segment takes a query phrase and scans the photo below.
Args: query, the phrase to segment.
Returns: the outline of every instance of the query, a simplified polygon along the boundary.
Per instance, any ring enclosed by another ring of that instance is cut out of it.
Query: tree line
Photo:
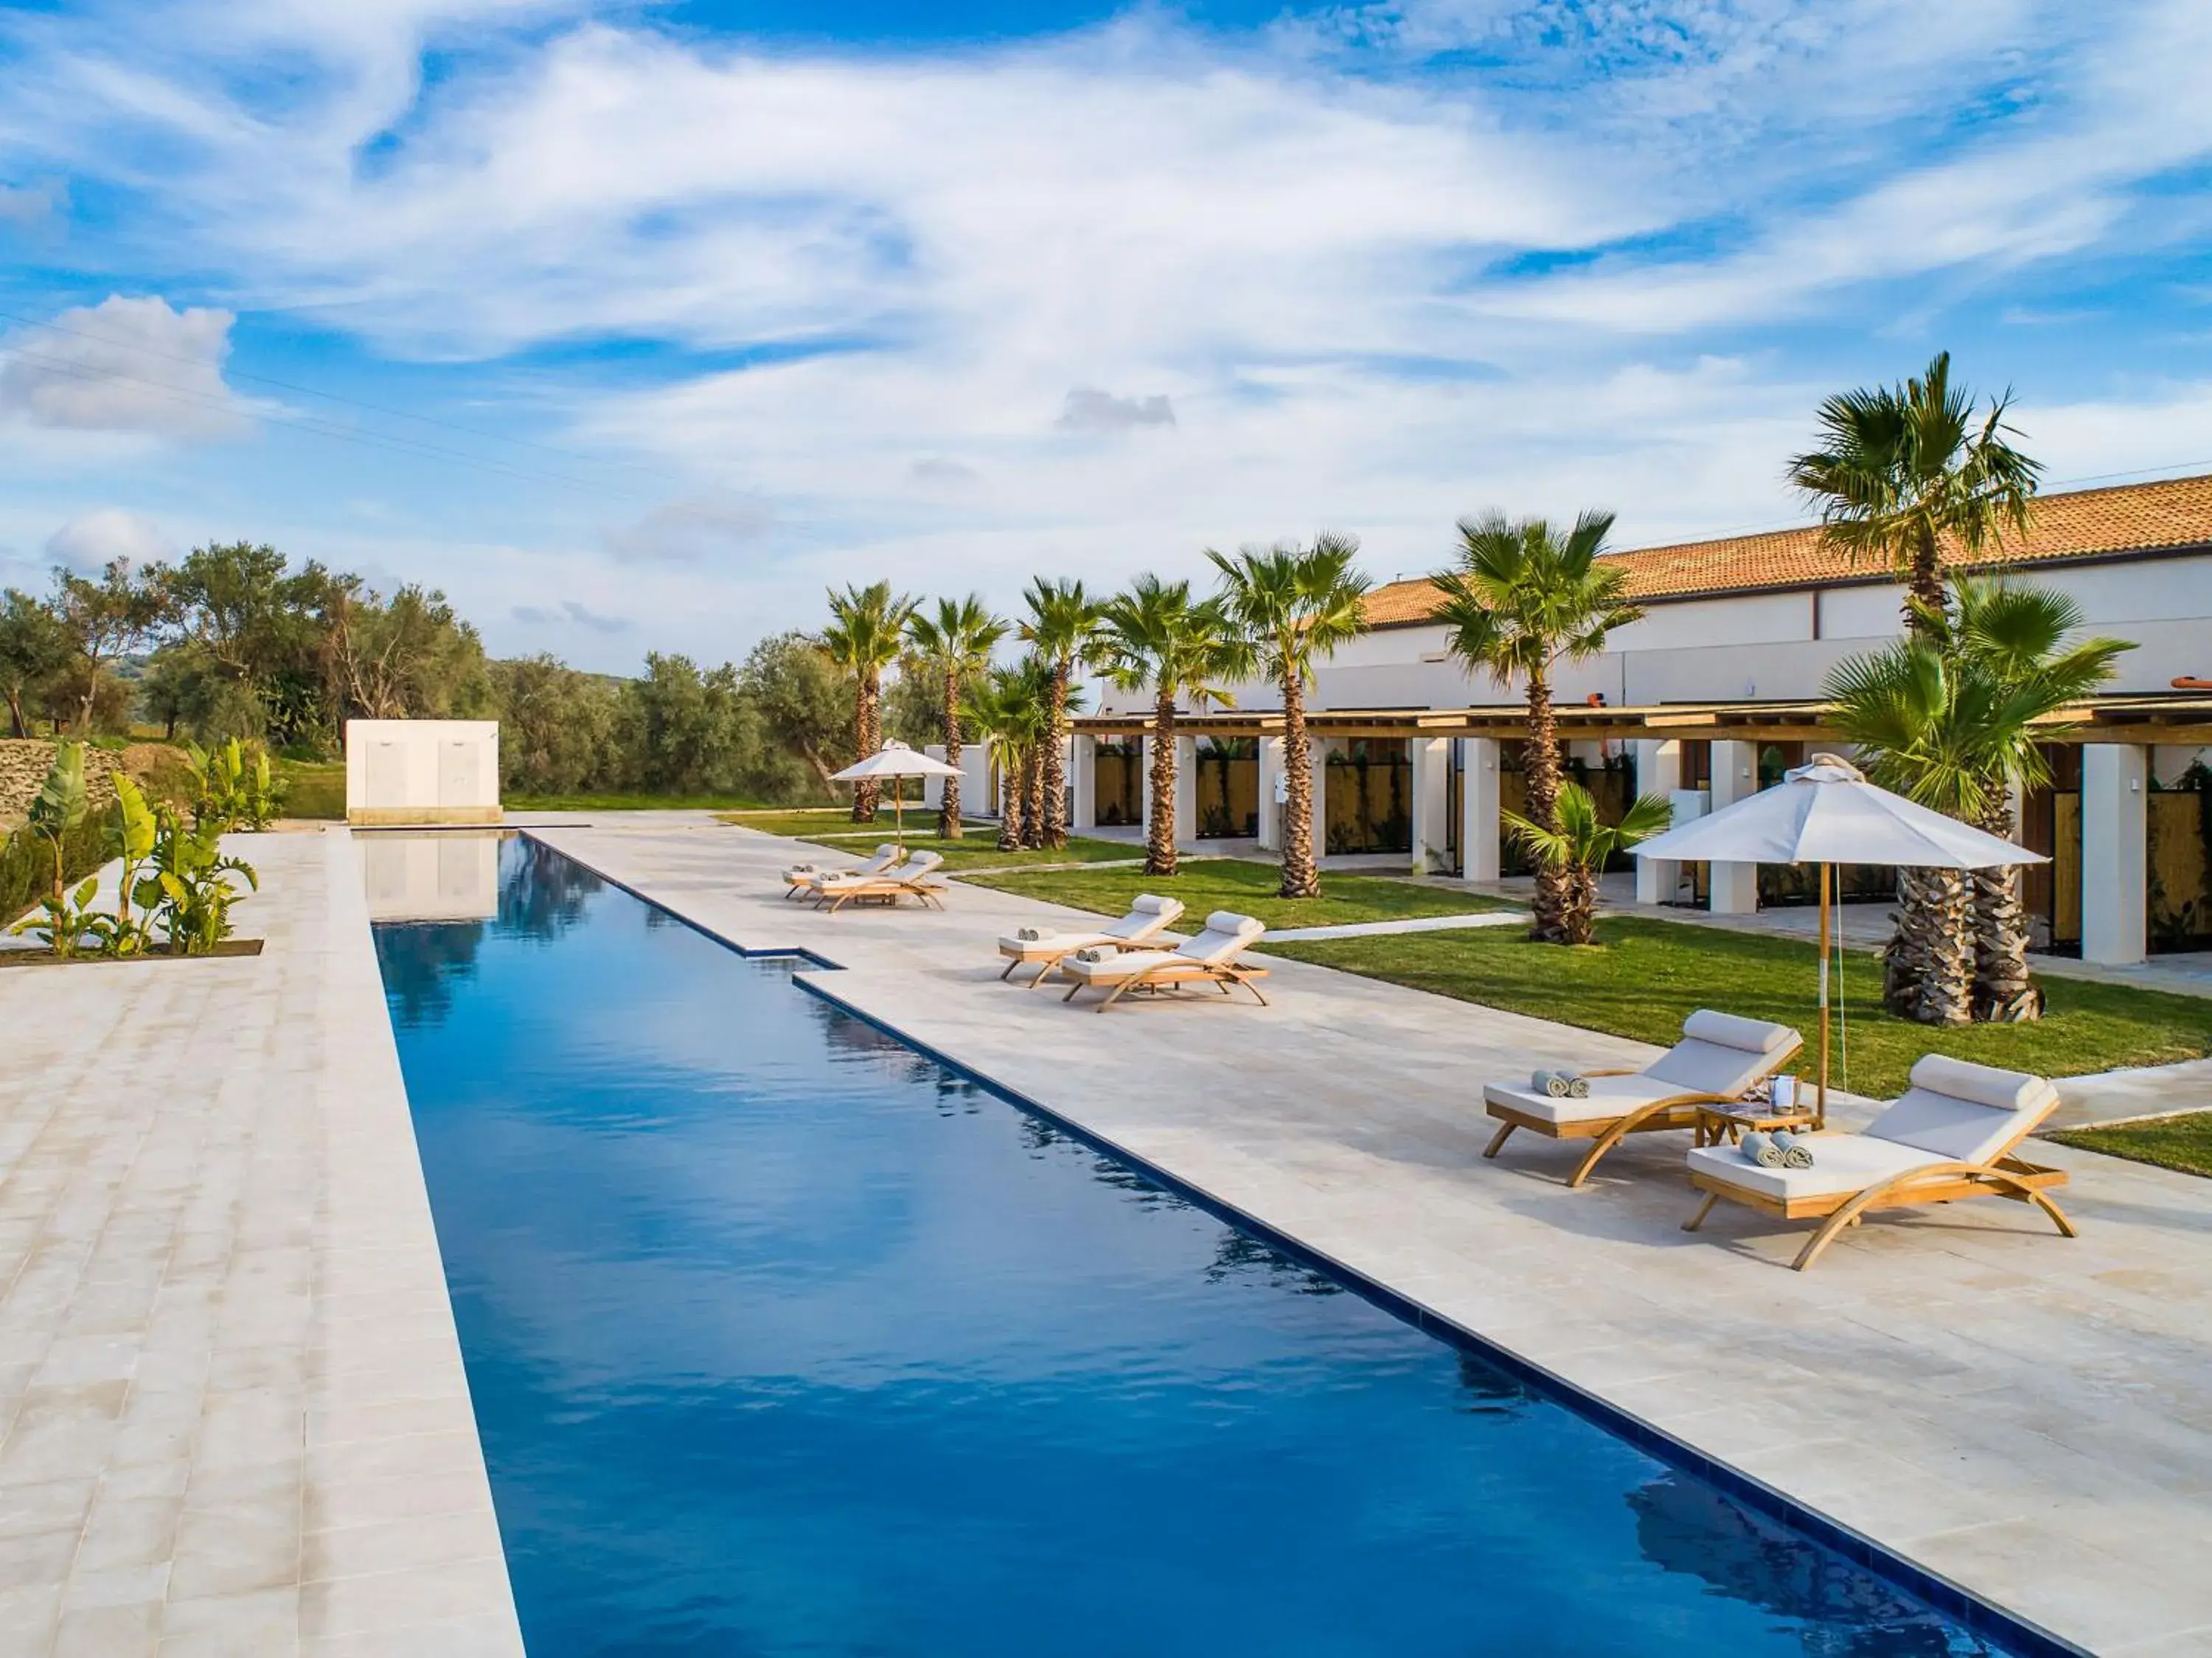
[[[213,747],[236,738],[299,759],[336,756],[347,718],[497,718],[502,724],[502,783],[511,793],[735,795],[776,802],[830,799],[830,773],[852,759],[854,687],[811,637],[790,632],[761,641],[743,661],[705,668],[684,655],[653,654],[633,680],[583,673],[551,656],[490,660],[476,631],[437,589],[410,583],[382,594],[359,576],[308,561],[296,567],[274,546],[242,542],[203,546],[173,563],[110,562],[97,577],[59,568],[43,596],[12,588],[0,594],[0,688],[11,736],[128,735],[136,724]],[[921,734],[937,728],[930,687],[917,681],[890,698],[892,728]]]
[[[2055,717],[2109,680],[2124,641],[2077,638],[2083,617],[2067,596],[2027,583],[1952,576],[1947,558],[1982,553],[2027,528],[2041,468],[2013,444],[2006,395],[1984,405],[1952,381],[1946,352],[1916,379],[1832,397],[1818,411],[1819,445],[1790,461],[1787,477],[1820,512],[1826,545],[1893,570],[1905,587],[1902,639],[1838,666],[1825,685],[1835,726],[1875,782],[2008,839],[2014,834],[2014,792],[2049,782],[2044,746],[2069,734]],[[824,649],[854,687],[854,748],[875,751],[886,675],[905,660],[940,682],[941,741],[956,761],[965,740],[988,742],[998,764],[1001,845],[1064,845],[1067,829],[1063,764],[1076,669],[1097,670],[1119,688],[1151,694],[1146,874],[1176,873],[1175,735],[1180,713],[1230,701],[1237,682],[1269,682],[1282,708],[1285,783],[1280,896],[1318,894],[1305,707],[1316,666],[1367,626],[1356,537],[1327,533],[1310,542],[1206,553],[1218,579],[1212,594],[1146,573],[1118,594],[1090,596],[1079,582],[1034,581],[1016,619],[994,617],[976,596],[924,603],[882,582],[832,592]],[[1519,689],[1527,704],[1526,811],[1505,820],[1535,865],[1532,940],[1571,946],[1593,942],[1598,876],[1607,857],[1666,826],[1667,803],[1644,796],[1610,825],[1565,771],[1552,698],[1557,668],[1602,654],[1613,631],[1640,619],[1622,565],[1604,557],[1613,515],[1593,510],[1570,527],[1495,513],[1461,521],[1455,563],[1433,576],[1449,653],[1470,675]],[[1884,954],[1886,1003],[1898,1015],[1932,1024],[2036,1018],[2043,1002],[2029,972],[2019,870],[1901,869],[1895,932]],[[939,832],[961,835],[958,786],[947,783]],[[864,786],[852,802],[854,821],[872,820],[875,795]],[[1015,662],[994,663],[994,651],[1011,637],[1029,647]]]

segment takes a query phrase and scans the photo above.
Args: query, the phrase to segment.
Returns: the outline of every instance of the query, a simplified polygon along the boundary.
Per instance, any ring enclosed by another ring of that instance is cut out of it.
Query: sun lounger
[[[1588,1097],[1554,1098],[1526,1085],[1490,1084],[1484,1090],[1487,1114],[1503,1124],[1483,1155],[1494,1159],[1516,1128],[1554,1138],[1596,1142],[1567,1182],[1571,1188],[1583,1185],[1596,1164],[1630,1133],[1695,1127],[1699,1106],[1738,1101],[1782,1069],[1802,1047],[1800,1033],[1788,1027],[1699,1009],[1684,1021],[1682,1040],[1642,1070],[1584,1070],[1577,1074],[1589,1081]]]
[[[1978,1196],[2002,1197],[2039,1206],[2065,1237],[2076,1236],[2075,1228],[2046,1192],[2066,1181],[2065,1171],[2026,1162],[2010,1154],[2058,1105],[2058,1092],[2046,1079],[1929,1054],[1914,1064],[1908,1090],[1860,1133],[1819,1133],[1799,1139],[1814,1154],[1811,1167],[1763,1167],[1731,1146],[1694,1149],[1688,1155],[1691,1181],[1708,1196],[1685,1229],[1695,1231],[1723,1198],[1784,1220],[1825,1219],[1793,1263],[1800,1271],[1811,1265],[1841,1231],[1873,1210],[1914,1206]]]
[[[1154,993],[1190,984],[1209,984],[1218,987],[1225,997],[1238,984],[1249,991],[1263,1007],[1267,1003],[1253,981],[1266,975],[1267,969],[1238,965],[1237,958],[1264,934],[1267,927],[1255,918],[1229,911],[1215,911],[1206,917],[1204,930],[1172,950],[1082,950],[1062,960],[1059,970],[1075,981],[1063,1001],[1071,1001],[1085,987],[1106,987],[1109,991],[1096,1009],[1102,1012],[1130,991]]]
[[[784,896],[787,900],[796,896],[812,897],[822,881],[831,878],[859,878],[880,875],[900,862],[903,854],[896,844],[879,844],[871,858],[857,867],[836,870],[825,870],[811,864],[795,864],[783,871],[787,889]]]
[[[880,902],[894,907],[901,898],[912,896],[927,906],[943,907],[940,896],[947,884],[945,878],[934,873],[945,860],[940,853],[924,850],[915,853],[903,863],[874,875],[826,878],[816,887],[817,907],[826,903],[832,915],[851,902]]]
[[[1085,931],[1058,931],[1027,937],[1018,935],[1000,937],[999,951],[1010,960],[1001,975],[1002,982],[1018,966],[1037,963],[1037,973],[1027,984],[1033,990],[1066,958],[1084,948],[1127,950],[1152,946],[1183,912],[1184,904],[1173,898],[1141,894],[1134,899],[1127,915],[1099,930]]]

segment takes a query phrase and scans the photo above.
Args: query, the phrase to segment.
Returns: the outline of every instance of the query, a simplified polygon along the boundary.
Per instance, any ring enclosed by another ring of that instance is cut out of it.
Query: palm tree
[[[1175,726],[1178,700],[1227,705],[1233,700],[1224,684],[1249,672],[1251,656],[1218,600],[1193,600],[1188,581],[1169,582],[1146,573],[1104,606],[1102,661],[1109,679],[1125,691],[1150,686],[1155,699],[1155,719],[1148,738],[1151,794],[1145,874],[1171,876],[1176,872]]]
[[[854,677],[856,690],[854,719],[856,751],[862,759],[877,753],[880,739],[882,674],[899,660],[906,623],[916,604],[909,596],[894,595],[890,581],[880,581],[864,588],[848,585],[842,594],[833,589],[828,595],[833,621],[823,632],[822,645],[834,665]],[[850,819],[856,823],[873,822],[879,785],[870,780],[855,783]]]
[[[1960,597],[1961,622],[1946,623],[1936,640],[1915,637],[1838,664],[1826,686],[1838,727],[1857,745],[1869,777],[1926,806],[2008,837],[2013,827],[2009,788],[2049,781],[2039,744],[2063,736],[2068,728],[2051,718],[2110,677],[2112,662],[2127,645],[2099,638],[2061,652],[2058,645],[2080,613],[2063,596],[2023,588],[2009,594],[1980,588]],[[2014,881],[2002,881],[1977,916],[1974,888],[1958,870],[1902,870],[1897,928],[1886,954],[1885,1000],[1893,1012],[1927,1023],[1962,1024],[1974,1016],[2033,1018],[2041,1003],[2026,965],[2025,930]]]
[[[2111,680],[2118,657],[2135,645],[2115,638],[2096,637],[2066,644],[2085,621],[2079,604],[2063,593],[2035,585],[1961,576],[1955,580],[1954,649],[1960,655],[2003,688],[2032,692],[2035,702],[2052,711],[2079,702]],[[1976,1019],[2015,1022],[2040,1017],[2044,999],[2027,967],[2027,932],[2017,867],[1969,872],[1975,948],[1973,1009]],[[1977,826],[2008,840],[2015,836],[2014,789],[2047,786],[2050,777],[2042,745],[2063,734],[2047,725],[1998,746]]]
[[[1863,388],[1827,399],[1817,413],[1823,446],[1792,460],[1788,479],[1820,507],[1825,540],[1853,558],[1869,555],[1898,570],[1906,578],[1905,623],[1908,631],[1932,638],[1946,600],[1942,560],[1946,543],[1959,553],[1972,553],[2027,526],[2040,466],[2004,441],[2018,433],[2003,423],[2011,393],[1995,398],[1977,423],[1974,395],[1949,383],[1949,354],[1939,351],[1923,376],[1895,387]]]
[[[1483,672],[1504,685],[1519,677],[1525,684],[1528,732],[1523,762],[1528,821],[1548,833],[1562,830],[1557,812],[1561,767],[1550,681],[1556,663],[1587,659],[1601,652],[1610,630],[1640,618],[1642,611],[1628,600],[1624,571],[1600,557],[1614,518],[1609,512],[1584,512],[1564,535],[1540,517],[1514,522],[1494,512],[1477,520],[1462,521],[1461,565],[1433,578],[1443,598],[1433,618],[1448,629],[1448,649],[1471,672]],[[1538,860],[1531,938],[1538,942],[1565,942],[1568,885],[1565,869]]]
[[[1030,613],[1018,623],[1018,634],[1051,668],[1049,730],[1042,758],[1042,807],[1036,826],[1039,844],[1055,848],[1065,846],[1067,834],[1065,754],[1071,687],[1075,669],[1096,659],[1103,607],[1087,595],[1080,579],[1060,581],[1036,578],[1023,595]]]
[[[1617,825],[1606,826],[1589,790],[1571,781],[1562,783],[1556,803],[1557,828],[1547,828],[1517,814],[1503,814],[1507,826],[1540,868],[1557,869],[1563,877],[1566,897],[1561,917],[1564,943],[1586,945],[1593,942],[1600,874],[1611,858],[1668,827],[1672,806],[1659,795],[1638,795]]]
[[[1221,600],[1253,655],[1255,671],[1275,682],[1282,700],[1286,791],[1280,897],[1318,897],[1320,884],[1311,823],[1312,777],[1306,734],[1305,696],[1316,663],[1366,629],[1364,600],[1370,582],[1353,564],[1360,544],[1354,536],[1323,533],[1309,549],[1291,545],[1242,550],[1233,560],[1209,549],[1207,554],[1224,577]]]
[[[1032,656],[1011,666],[994,667],[969,686],[963,705],[963,718],[986,742],[1000,777],[1000,826],[997,846],[1009,851],[1034,844],[1030,820],[1036,757],[1049,724],[1049,668]]]
[[[906,619],[906,637],[921,661],[942,672],[944,686],[944,741],[945,762],[957,770],[962,762],[962,693],[966,684],[988,666],[991,651],[1006,634],[1007,624],[990,613],[978,595],[972,594],[963,600],[939,599],[934,617],[918,609]],[[945,778],[938,831],[940,838],[957,838],[963,836],[961,779],[957,776]]]

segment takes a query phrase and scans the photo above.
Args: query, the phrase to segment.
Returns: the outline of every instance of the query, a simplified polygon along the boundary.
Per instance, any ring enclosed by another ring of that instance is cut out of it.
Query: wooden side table
[[[1699,1105],[1694,1126],[1695,1143],[1698,1148],[1737,1143],[1746,1131],[1771,1131],[1779,1129],[1795,1131],[1811,1127],[1818,1119],[1809,1106],[1778,1110],[1766,1101],[1747,1100],[1724,1104]]]

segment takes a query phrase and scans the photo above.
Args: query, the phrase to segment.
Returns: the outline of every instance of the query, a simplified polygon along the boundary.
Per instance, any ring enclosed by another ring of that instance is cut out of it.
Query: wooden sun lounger
[[[839,870],[827,870],[794,866],[784,870],[786,901],[799,896],[813,897],[822,883],[830,880],[848,880],[880,875],[901,861],[898,847],[888,843],[878,845],[869,859],[857,867]]]
[[[1185,906],[1177,899],[1139,893],[1125,916],[1098,930],[1085,933],[1063,932],[1029,939],[1006,935],[999,940],[1000,953],[1009,959],[1000,977],[1002,983],[1019,966],[1035,964],[1038,970],[1024,988],[1035,989],[1066,958],[1083,948],[1127,951],[1159,948],[1162,945],[1183,942],[1165,930],[1180,917]]]
[[[936,872],[944,861],[940,854],[927,851],[915,854],[904,866],[860,880],[824,881],[818,889],[817,908],[826,904],[831,915],[854,902],[880,902],[893,908],[902,897],[915,896],[926,907],[944,908],[940,895],[946,883]]]
[[[1802,1050],[1802,1036],[1786,1027],[1699,1009],[1685,1020],[1683,1040],[1646,1067],[1583,1070],[1577,1074],[1601,1084],[1585,1099],[1553,1099],[1519,1085],[1492,1084],[1484,1088],[1486,1113],[1502,1125],[1482,1155],[1494,1160],[1515,1131],[1523,1129],[1559,1141],[1595,1141],[1566,1183],[1571,1188],[1582,1187],[1600,1161],[1632,1133],[1695,1128],[1701,1106],[1737,1103],[1781,1070]]]
[[[1072,1002],[1083,989],[1098,984],[1111,987],[1094,1011],[1103,1012],[1131,992],[1154,995],[1194,984],[1212,984],[1227,996],[1241,985],[1263,1007],[1269,1005],[1255,981],[1267,976],[1267,968],[1240,965],[1236,958],[1266,933],[1265,925],[1254,918],[1224,911],[1207,916],[1205,930],[1171,952],[1123,951],[1119,960],[1090,964],[1076,955],[1062,961],[1061,971],[1074,981],[1062,1002]]]
[[[1689,1153],[1691,1183],[1707,1195],[1684,1229],[1696,1232],[1723,1198],[1781,1220],[1823,1220],[1792,1264],[1798,1271],[1808,1268],[1843,1232],[1872,1212],[1990,1196],[2034,1204],[2066,1238],[2078,1230],[2048,1193],[2068,1181],[2066,1171],[2027,1161],[2012,1154],[2058,1104],[2057,1092],[2046,1080],[1929,1054],[1914,1066],[1908,1092],[1861,1133],[1808,1136],[1815,1165],[1804,1170],[1758,1168],[1733,1147],[1705,1147]]]

